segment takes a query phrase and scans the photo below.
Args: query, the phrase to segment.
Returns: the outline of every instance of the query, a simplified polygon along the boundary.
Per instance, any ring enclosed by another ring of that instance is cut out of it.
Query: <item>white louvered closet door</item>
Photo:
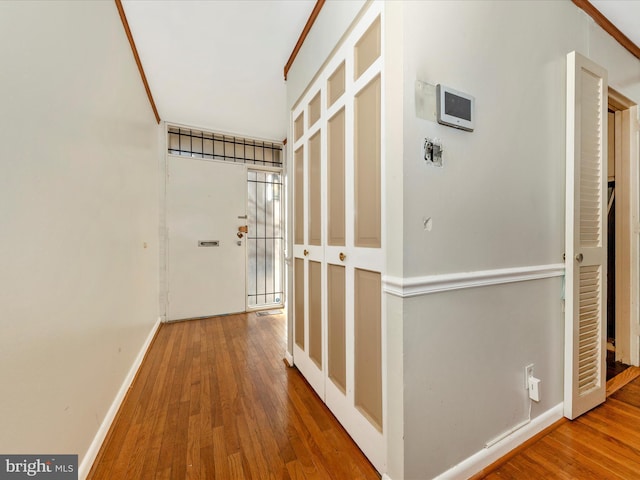
[[[564,413],[567,418],[573,419],[605,401],[606,397],[606,300],[607,258],[607,164],[605,157],[607,150],[607,70],[573,51],[567,58],[567,78],[566,235],[565,383],[564,394]]]

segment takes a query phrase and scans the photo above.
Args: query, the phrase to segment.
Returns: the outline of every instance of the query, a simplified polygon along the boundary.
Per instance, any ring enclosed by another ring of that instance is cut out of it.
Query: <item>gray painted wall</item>
[[[542,380],[541,388],[542,398],[539,403],[531,402],[531,418],[561,403],[563,395],[563,317],[561,311],[561,278],[550,279],[468,289],[412,298],[404,301],[404,325],[405,479],[430,479],[484,448],[485,444],[529,418],[529,400],[524,385],[523,367],[535,363],[535,375]]]
[[[611,83],[636,101],[640,100],[640,63],[594,24],[591,19],[570,2],[545,1],[483,2],[404,2],[404,74],[404,277],[413,277],[562,263],[564,244],[566,54],[575,49],[609,68]],[[523,386],[523,366],[535,362],[535,373],[542,381],[542,401],[532,406],[532,419],[563,401],[563,320],[560,277],[426,295],[404,300],[404,377],[405,479],[426,479],[436,476],[483,449],[485,444],[527,418],[529,401]],[[470,134],[417,118],[414,102],[414,81],[441,83],[476,96],[476,130]],[[444,145],[444,168],[427,167],[420,156],[421,141],[426,137],[439,137]],[[433,229],[426,232],[421,221],[432,217]]]

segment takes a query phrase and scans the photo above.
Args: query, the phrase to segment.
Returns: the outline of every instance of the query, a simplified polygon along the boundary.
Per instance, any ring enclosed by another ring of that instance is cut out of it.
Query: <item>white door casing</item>
[[[607,248],[607,163],[605,157],[607,150],[607,74],[606,70],[578,53],[572,52],[567,56],[566,173],[566,231],[565,236],[566,270],[565,349],[564,413],[566,417],[573,419],[605,401],[606,397],[606,316]]]
[[[246,266],[245,239],[237,237],[238,227],[246,225],[246,184],[246,167],[238,164],[168,155],[167,160],[168,297],[168,320],[194,318],[246,311],[245,278]],[[218,246],[199,246],[200,241],[219,242]]]

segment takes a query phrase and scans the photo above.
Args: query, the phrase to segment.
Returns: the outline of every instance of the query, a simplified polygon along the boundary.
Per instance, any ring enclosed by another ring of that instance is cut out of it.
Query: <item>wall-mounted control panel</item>
[[[443,85],[439,83],[436,87],[437,122],[441,124],[468,131],[473,131],[475,126],[475,116],[474,112],[475,104],[475,97]]]

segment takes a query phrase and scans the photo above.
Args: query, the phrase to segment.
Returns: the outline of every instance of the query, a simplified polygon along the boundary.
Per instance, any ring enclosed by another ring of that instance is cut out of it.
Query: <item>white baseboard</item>
[[[557,421],[563,417],[563,402],[554,407],[535,418],[528,424],[498,442],[489,448],[485,448],[448,470],[436,477],[434,480],[450,480],[468,478],[477,473],[532,437]]]
[[[382,475],[381,480],[392,480],[391,477],[390,477],[385,473],[383,474]]]
[[[95,436],[84,457],[81,461],[78,470],[78,476],[79,480],[85,480],[90,470],[103,443],[115,417],[132,383],[148,349],[161,323],[161,317],[159,317],[146,339],[139,352],[121,386],[115,398],[105,416]]]

